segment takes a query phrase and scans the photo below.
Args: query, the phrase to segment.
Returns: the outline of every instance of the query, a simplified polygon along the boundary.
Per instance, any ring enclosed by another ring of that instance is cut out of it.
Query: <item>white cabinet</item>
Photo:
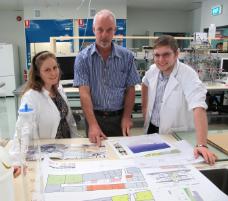
[[[13,96],[13,94],[12,92],[16,89],[19,84],[19,71],[18,52],[18,48],[12,44],[10,44],[0,43],[0,82],[4,82],[5,84],[4,88],[5,90],[5,95],[8,96]]]

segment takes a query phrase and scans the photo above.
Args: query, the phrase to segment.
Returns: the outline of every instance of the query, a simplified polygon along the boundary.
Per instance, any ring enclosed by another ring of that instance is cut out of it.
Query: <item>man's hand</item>
[[[122,131],[123,136],[129,136],[130,134],[130,129],[133,125],[132,120],[131,118],[123,117],[121,121],[121,125]]]
[[[88,134],[90,142],[95,143],[98,145],[96,146],[101,146],[101,141],[105,139],[107,139],[106,135],[104,134],[98,125],[96,126],[91,126],[91,127],[89,126]]]
[[[205,147],[195,147],[194,151],[194,155],[196,159],[197,157],[198,159],[199,155],[203,155],[202,156],[206,162],[207,163],[211,165],[213,165],[214,164],[216,159],[217,159],[217,156],[207,148]]]

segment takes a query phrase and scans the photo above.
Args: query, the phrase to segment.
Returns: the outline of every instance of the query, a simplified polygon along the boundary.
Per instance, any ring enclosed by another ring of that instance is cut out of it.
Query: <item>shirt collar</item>
[[[95,53],[99,54],[99,53],[96,47],[96,44],[94,43],[91,48],[91,55],[93,55]]]
[[[51,97],[49,95],[50,92],[46,89],[44,88],[46,87],[42,87],[42,90],[41,90],[43,94],[47,97]],[[57,88],[59,92],[59,89],[60,91],[61,86],[59,83]]]
[[[180,62],[179,63],[179,59],[177,59],[174,67],[173,70],[170,75],[174,77],[176,77],[176,75],[178,71],[178,67]]]
[[[111,47],[112,45],[112,51],[110,56],[112,57],[116,57],[115,56],[120,58],[121,57],[119,52],[118,49],[117,47],[116,49],[116,45],[112,42]],[[91,51],[91,55],[95,54],[96,52],[98,56],[99,54],[100,56],[100,54],[96,46],[96,44],[95,42],[92,46]]]
[[[159,80],[164,81],[169,79],[170,75],[164,75],[160,70],[159,75]]]
[[[169,78],[170,76],[174,76],[175,77],[177,73],[178,69],[179,61],[177,58],[177,60],[172,71],[170,75],[164,75],[160,70],[159,75],[159,79],[163,81],[164,80],[170,79]]]

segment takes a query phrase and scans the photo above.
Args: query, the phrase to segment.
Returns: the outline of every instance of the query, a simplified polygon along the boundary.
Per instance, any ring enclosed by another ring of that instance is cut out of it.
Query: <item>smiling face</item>
[[[58,84],[59,80],[60,73],[59,68],[55,59],[51,57],[49,57],[43,61],[40,67],[40,76],[44,83],[44,87],[48,90],[50,90],[52,86]]]
[[[115,22],[113,17],[107,13],[106,13],[96,16],[95,22],[93,26],[93,31],[95,35],[96,39],[96,45],[99,47],[97,48],[106,49],[111,47],[111,43],[116,30]]]
[[[160,70],[161,71],[166,75],[170,75],[176,63],[178,56],[178,51],[176,51],[172,50],[170,46],[159,46],[154,49],[154,61],[157,66]]]

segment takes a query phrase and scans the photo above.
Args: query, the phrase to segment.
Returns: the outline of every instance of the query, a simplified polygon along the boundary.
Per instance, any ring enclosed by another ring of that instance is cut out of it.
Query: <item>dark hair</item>
[[[40,68],[45,60],[49,58],[52,58],[57,62],[56,56],[52,53],[48,51],[42,51],[38,53],[33,57],[30,70],[29,71],[29,78],[24,90],[23,91],[23,95],[27,90],[32,89],[36,90],[40,92],[41,91],[43,86],[44,86],[44,83],[41,77],[40,76]]]
[[[223,43],[222,42],[218,42],[216,45],[216,48],[221,47],[223,47]]]
[[[154,45],[153,48],[155,49],[159,47],[165,46],[169,46],[174,52],[177,52],[178,48],[178,46],[177,42],[173,36],[169,35],[163,35],[161,36],[154,41]]]

